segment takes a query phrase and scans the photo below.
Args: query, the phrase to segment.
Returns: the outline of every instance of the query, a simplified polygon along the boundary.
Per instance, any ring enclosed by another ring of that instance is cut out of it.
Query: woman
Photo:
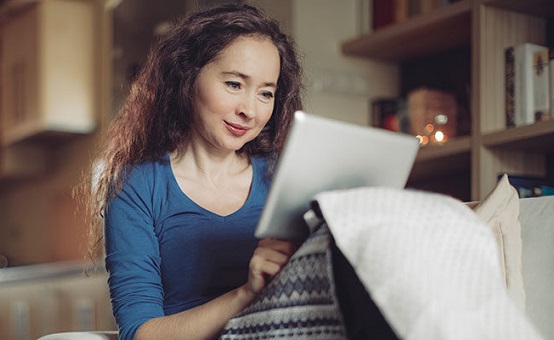
[[[176,24],[153,48],[118,116],[113,121],[101,150],[102,173],[93,193],[97,213],[103,213],[106,259],[113,309],[122,339],[215,338],[229,319],[249,304],[271,278],[277,274],[295,250],[291,243],[272,239],[256,240],[253,233],[268,191],[272,167],[281,148],[294,111],[301,109],[300,88],[301,71],[292,42],[279,30],[278,24],[253,7],[228,5],[197,13]],[[92,234],[93,243],[98,244],[99,235]]]

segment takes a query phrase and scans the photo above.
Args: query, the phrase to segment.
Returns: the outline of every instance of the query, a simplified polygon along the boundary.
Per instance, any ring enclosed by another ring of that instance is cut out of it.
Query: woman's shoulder
[[[250,155],[251,161],[256,178],[258,178],[262,181],[259,183],[264,183],[264,186],[269,186],[271,182],[272,173],[271,168],[275,162],[272,154],[259,154],[257,155]]]
[[[272,157],[271,154],[257,154],[255,155],[251,155],[250,158],[255,171],[266,172],[267,172],[270,161]]]
[[[139,162],[135,164],[130,165],[126,165],[121,172],[123,182],[129,184],[138,184],[143,185],[152,180],[156,178],[163,178],[163,176],[167,171],[170,167],[170,163],[169,158],[166,154],[158,159],[152,160],[147,160]]]

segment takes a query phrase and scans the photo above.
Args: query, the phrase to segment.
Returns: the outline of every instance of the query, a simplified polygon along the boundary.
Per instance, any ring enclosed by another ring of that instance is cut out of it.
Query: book
[[[408,0],[408,16],[411,17],[419,15],[421,13],[420,6],[420,0]]]
[[[395,10],[395,1],[387,0],[373,0],[372,9],[373,9],[372,18],[373,30],[376,30],[394,23],[396,15]]]
[[[358,18],[359,24],[359,33],[364,34],[373,33],[373,0],[358,0],[357,3]]]
[[[434,10],[439,7],[439,0],[420,0],[420,9],[422,14],[433,11]]]
[[[550,79],[549,64],[549,49],[544,46],[533,52],[532,58],[532,78],[533,98],[534,122],[548,120],[550,117],[550,89],[549,91],[550,84],[549,77]]]
[[[395,8],[395,18],[394,18],[396,23],[401,22],[407,19],[409,15],[408,10],[408,0],[393,0]]]
[[[529,43],[524,43],[509,47],[505,51],[505,104],[506,126],[509,127],[525,125],[550,118],[549,74],[548,65],[549,56],[547,47],[541,45]]]
[[[408,19],[409,15],[408,6],[408,0],[373,0],[372,5],[373,13],[372,15],[373,29],[376,30],[391,24],[398,23]]]
[[[549,82],[549,96],[550,114],[550,118],[554,120],[554,47],[553,47],[549,49],[549,60],[548,64]]]
[[[444,6],[449,5],[458,1],[461,1],[459,0],[439,0],[439,2],[440,6]]]
[[[554,183],[549,182],[547,178],[531,176],[518,175],[512,174],[508,174],[508,178],[510,183],[517,191],[520,198],[547,196],[554,195]],[[503,174],[499,174],[497,178],[499,181]]]
[[[514,84],[515,80],[514,77],[515,73],[514,58],[514,49],[515,48],[511,47],[506,48],[504,53],[505,65],[504,69],[505,71],[505,111],[506,127],[511,128],[515,127],[515,106],[514,101],[515,91]]]
[[[453,3],[460,0],[407,0],[408,14],[409,17],[420,15],[430,12],[440,7],[452,4]]]
[[[401,98],[380,98],[372,101],[371,104],[371,126],[377,127],[393,131],[402,132],[409,132],[409,125],[406,114],[404,102]]]

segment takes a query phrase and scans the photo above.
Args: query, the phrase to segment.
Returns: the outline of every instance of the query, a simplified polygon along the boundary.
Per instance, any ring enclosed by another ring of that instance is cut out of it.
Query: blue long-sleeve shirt
[[[174,314],[198,306],[247,282],[249,260],[257,244],[254,231],[265,202],[269,187],[267,176],[267,163],[265,158],[251,157],[253,168],[253,180],[247,201],[239,210],[227,216],[220,216],[205,209],[193,202],[178,186],[167,156],[162,161],[143,163],[133,167],[126,176],[121,192],[108,205],[105,215],[105,231],[106,265],[109,275],[109,285],[114,315],[118,325],[121,339],[132,339],[140,326],[149,319]]]

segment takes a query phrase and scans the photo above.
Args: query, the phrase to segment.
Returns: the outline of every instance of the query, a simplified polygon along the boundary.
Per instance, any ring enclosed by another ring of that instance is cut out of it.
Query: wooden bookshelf
[[[399,23],[384,27],[374,32],[345,41],[342,46],[342,53],[353,56],[386,60],[396,63],[401,71],[400,77],[403,82],[410,79],[410,88],[417,84],[401,72],[413,72],[413,68],[401,67],[414,62],[434,60],[453,53],[462,53],[468,46],[470,50],[469,104],[471,128],[469,135],[450,140],[443,145],[424,147],[419,152],[409,182],[416,187],[457,195],[465,200],[470,195],[472,200],[482,199],[495,185],[498,174],[506,172],[521,175],[554,178],[554,119],[516,128],[506,128],[504,108],[504,48],[523,42],[532,42],[546,45],[547,18],[554,16],[554,0],[462,0]],[[397,96],[405,95],[407,87],[400,83]],[[466,76],[451,69],[455,77]]]
[[[496,132],[484,134],[482,135],[481,140],[482,144],[487,147],[492,147],[512,149],[538,151],[536,150],[549,151],[554,151],[554,119],[548,121],[540,122],[533,124],[507,129]]]
[[[398,61],[435,54],[446,50],[470,44],[471,5],[469,0],[465,0],[407,20],[398,24],[384,27],[372,33],[346,41],[342,46],[342,52],[349,55]]]

